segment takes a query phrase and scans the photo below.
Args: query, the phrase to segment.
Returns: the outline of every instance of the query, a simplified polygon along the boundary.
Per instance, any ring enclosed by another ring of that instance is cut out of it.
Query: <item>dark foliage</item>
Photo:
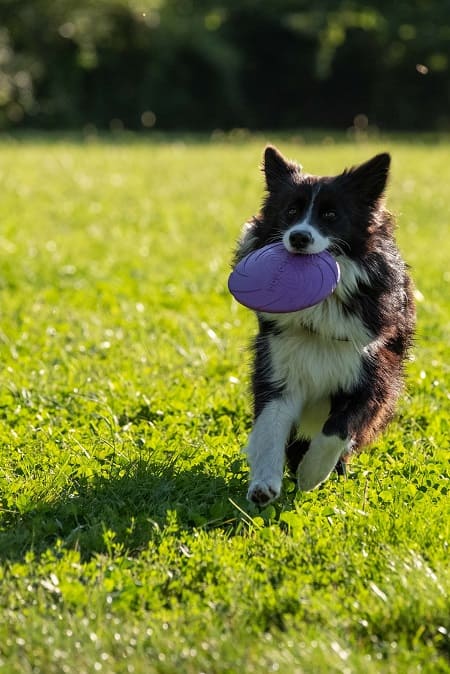
[[[102,128],[149,128],[207,130],[238,127],[282,129],[309,126],[337,128],[377,126],[387,129],[450,129],[450,1],[401,0],[395,3],[379,0],[351,3],[346,0],[319,0],[313,4],[298,0],[231,0],[221,3],[209,0],[1,0],[0,11],[0,127],[79,128],[89,124]]]

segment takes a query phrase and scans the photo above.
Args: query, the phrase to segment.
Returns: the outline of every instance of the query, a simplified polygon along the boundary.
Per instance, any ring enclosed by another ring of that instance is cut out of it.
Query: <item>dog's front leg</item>
[[[309,491],[318,486],[327,479],[342,456],[351,452],[353,444],[352,437],[355,426],[364,409],[366,399],[364,390],[358,391],[351,396],[342,395],[336,396],[332,402],[332,410],[321,431],[311,440],[309,448],[300,463],[298,469],[298,487],[304,491]]]
[[[347,438],[343,439],[337,435],[333,434],[326,434],[323,430],[311,440],[309,448],[304,457],[301,461],[298,468],[298,486],[303,491],[309,491],[318,486],[327,479],[336,466],[341,456],[350,450],[350,442]]]
[[[293,425],[297,421],[300,411],[300,406],[288,398],[278,397],[266,403],[255,421],[246,449],[251,471],[251,479],[247,497],[250,501],[260,505],[265,505],[276,499],[280,494],[283,475],[285,456],[285,446]]]

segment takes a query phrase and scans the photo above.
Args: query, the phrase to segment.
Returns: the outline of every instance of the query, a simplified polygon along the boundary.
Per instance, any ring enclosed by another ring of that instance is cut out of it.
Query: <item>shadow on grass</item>
[[[122,545],[128,554],[136,554],[153,539],[160,538],[167,526],[178,528],[180,532],[197,527],[223,527],[232,535],[238,529],[244,515],[238,508],[247,509],[245,498],[245,479],[238,467],[227,479],[210,474],[206,468],[197,467],[187,470],[177,470],[176,465],[147,464],[136,461],[123,468],[118,476],[109,476],[78,480],[70,493],[60,494],[55,500],[38,503],[25,512],[12,511],[4,514],[0,539],[0,560],[20,561],[31,550],[38,554],[52,546],[59,540],[64,547],[79,549],[83,559],[108,551],[112,540],[116,546]]]

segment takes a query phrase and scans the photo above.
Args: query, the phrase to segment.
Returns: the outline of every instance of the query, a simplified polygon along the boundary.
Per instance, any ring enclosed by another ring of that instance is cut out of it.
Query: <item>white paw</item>
[[[279,497],[281,489],[281,482],[273,480],[255,480],[251,482],[247,495],[248,500],[258,505],[262,506],[266,505],[275,500]]]
[[[300,463],[298,470],[298,485],[300,490],[305,491],[310,491],[317,487],[327,479],[333,470],[344,450],[345,444],[341,439],[336,436],[326,436],[320,434],[312,440],[309,449]]]
[[[310,471],[310,467],[306,465],[305,466],[299,465],[298,481],[298,486],[301,491],[311,491],[317,487],[327,479],[331,473],[331,471],[322,471],[314,469]]]

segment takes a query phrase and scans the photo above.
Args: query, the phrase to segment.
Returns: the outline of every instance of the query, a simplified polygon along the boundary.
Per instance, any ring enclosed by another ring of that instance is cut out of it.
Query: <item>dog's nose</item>
[[[290,233],[289,238],[289,242],[293,248],[299,251],[305,249],[309,245],[313,243],[314,241],[312,234],[307,230],[295,230]]]

